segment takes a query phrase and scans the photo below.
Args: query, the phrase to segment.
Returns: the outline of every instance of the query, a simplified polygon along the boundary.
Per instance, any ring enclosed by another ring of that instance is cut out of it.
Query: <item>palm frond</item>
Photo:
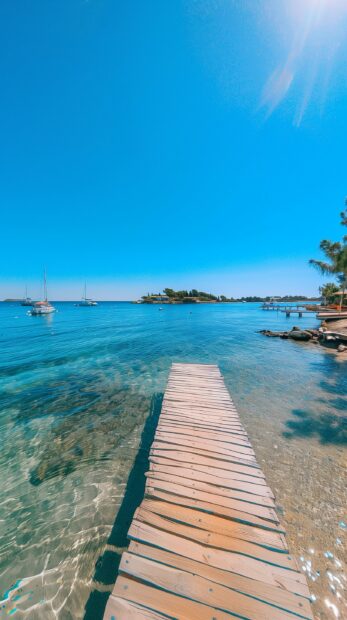
[[[309,263],[317,269],[323,274],[331,274],[336,273],[336,266],[332,264],[317,260],[313,259],[309,259]]]

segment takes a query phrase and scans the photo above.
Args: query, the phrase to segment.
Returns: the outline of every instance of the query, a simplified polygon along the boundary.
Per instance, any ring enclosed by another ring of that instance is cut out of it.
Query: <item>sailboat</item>
[[[44,270],[44,300],[35,302],[31,311],[30,312],[31,315],[46,315],[56,311],[54,310],[56,310],[53,305],[50,304],[47,297],[47,289],[46,274],[46,270]]]
[[[33,306],[34,304],[34,303],[30,297],[28,297],[27,292],[27,288],[26,286],[25,292],[25,296],[22,300],[21,302],[21,306]]]
[[[88,307],[92,306],[96,306],[98,305],[97,302],[92,299],[88,298],[87,297],[86,288],[86,284],[85,282],[84,291],[84,295],[81,300],[78,304],[75,305],[80,306],[86,307],[87,305]]]

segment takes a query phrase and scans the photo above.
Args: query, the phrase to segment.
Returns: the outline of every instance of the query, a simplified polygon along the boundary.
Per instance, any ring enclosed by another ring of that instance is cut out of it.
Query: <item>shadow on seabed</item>
[[[163,393],[153,394],[149,415],[146,420],[142,433],[139,449],[129,476],[124,497],[116,518],[103,555],[98,558],[93,579],[95,588],[91,592],[85,607],[84,620],[102,620],[107,601],[117,576],[121,556],[128,544],[127,535],[135,511],[143,499],[146,480],[145,475],[149,468],[149,451],[153,441],[163,399]]]

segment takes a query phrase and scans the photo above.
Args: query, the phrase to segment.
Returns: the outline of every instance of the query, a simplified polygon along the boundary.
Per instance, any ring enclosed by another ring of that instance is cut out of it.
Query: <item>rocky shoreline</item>
[[[347,320],[340,320],[327,323],[323,322],[320,328],[311,328],[301,329],[300,327],[294,326],[290,331],[274,331],[266,329],[261,330],[258,332],[268,337],[277,337],[283,339],[290,339],[299,342],[304,342],[323,346],[333,352],[340,355],[347,360]]]

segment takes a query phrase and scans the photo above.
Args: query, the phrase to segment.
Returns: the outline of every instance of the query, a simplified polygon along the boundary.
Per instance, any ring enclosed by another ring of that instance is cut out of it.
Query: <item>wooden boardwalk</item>
[[[173,364],[170,374],[158,426],[151,449],[145,496],[135,515],[128,534],[130,541],[128,551],[123,553],[118,576],[105,611],[104,620],[226,620],[233,617],[252,620],[294,620],[300,618],[313,619],[305,576],[300,573],[296,560],[289,554],[283,529],[275,511],[274,497],[256,461],[255,455],[217,366],[189,364]]]

